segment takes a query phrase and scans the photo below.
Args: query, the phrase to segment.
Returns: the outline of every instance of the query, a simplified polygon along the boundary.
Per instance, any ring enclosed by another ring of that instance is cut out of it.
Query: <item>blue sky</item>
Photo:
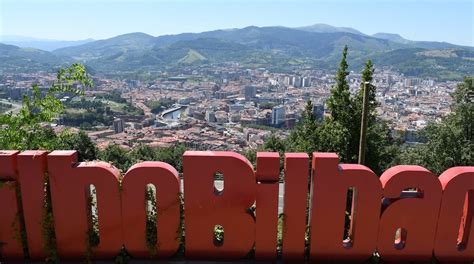
[[[320,0],[203,0],[69,0],[0,0],[0,35],[18,35],[50,39],[75,40],[88,38],[101,39],[132,32],[142,32],[154,35],[173,34],[185,32],[199,32],[216,29],[245,27],[250,25],[263,26],[272,26],[277,25],[293,27],[322,23],[338,26],[352,27],[368,34],[380,32],[398,33],[407,39],[420,40],[445,41],[457,44],[474,46],[474,0],[466,0]]]

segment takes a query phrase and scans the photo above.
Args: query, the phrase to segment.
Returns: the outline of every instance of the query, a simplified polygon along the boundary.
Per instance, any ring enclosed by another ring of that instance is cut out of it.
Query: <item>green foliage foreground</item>
[[[45,94],[41,92],[38,85],[32,85],[32,98],[24,94],[23,98],[22,108],[18,114],[9,113],[0,115],[0,149],[14,149],[18,150],[35,149],[45,149],[50,150],[56,147],[54,140],[50,137],[55,137],[54,132],[48,128],[50,123],[62,113],[64,112],[64,106],[58,97],[63,94],[82,95],[85,89],[92,86],[92,81],[87,74],[84,66],[80,64],[74,64],[68,68],[59,70],[57,74],[57,79],[50,87]]]

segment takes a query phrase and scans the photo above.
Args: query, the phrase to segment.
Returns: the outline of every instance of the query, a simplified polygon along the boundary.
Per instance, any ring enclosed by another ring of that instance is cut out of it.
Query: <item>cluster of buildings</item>
[[[132,147],[137,144],[147,144],[155,146],[169,146],[175,144],[182,144],[195,149],[222,150],[232,150],[239,151],[249,148],[257,148],[273,133],[280,137],[286,137],[301,118],[301,114],[308,100],[313,102],[313,112],[317,119],[321,119],[328,114],[325,103],[330,94],[330,90],[334,83],[334,76],[324,71],[304,68],[298,69],[291,73],[275,73],[263,68],[255,69],[245,69],[236,64],[222,66],[202,66],[186,69],[174,76],[169,73],[163,74],[162,78],[148,81],[96,78],[93,90],[87,91],[86,96],[117,90],[121,91],[123,97],[144,112],[143,116],[128,116],[115,118],[111,127],[88,132],[91,138],[100,146],[116,143],[126,147]],[[393,132],[403,134],[407,141],[416,141],[418,131],[428,123],[439,119],[450,112],[451,94],[457,86],[457,82],[440,82],[430,79],[412,78],[387,70],[375,71],[373,83],[377,88],[378,115],[388,123]],[[3,75],[0,81],[0,98],[15,101],[35,83],[39,83],[41,87],[47,87],[55,77],[44,73]],[[159,102],[163,100],[172,100],[176,104],[162,112],[154,113],[149,107],[152,102]],[[361,74],[351,73],[348,77],[351,93],[355,94],[359,91]]]

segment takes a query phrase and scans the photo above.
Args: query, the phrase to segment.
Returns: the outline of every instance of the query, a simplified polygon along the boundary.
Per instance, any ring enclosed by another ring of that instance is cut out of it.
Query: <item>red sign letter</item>
[[[256,227],[255,256],[257,260],[276,260],[277,254],[277,239],[279,186],[280,164],[279,152],[257,152],[257,166],[256,175],[257,181],[256,216]]]
[[[23,210],[28,243],[28,251],[29,255],[32,260],[43,260],[46,256],[44,249],[45,240],[43,239],[42,220],[44,216],[44,195],[44,184],[46,168],[46,158],[48,153],[45,151],[25,151],[18,155],[18,176],[20,184],[22,196]]]
[[[304,261],[305,237],[307,212],[308,194],[309,160],[309,156],[305,153],[287,153],[285,156],[285,180],[284,199],[283,238],[282,250],[284,259],[290,261]]]
[[[380,214],[380,203],[382,191],[380,182],[376,175],[365,166],[349,164],[338,165],[339,160],[336,154],[328,153],[313,153],[313,169],[311,217],[311,260],[331,261],[335,260],[356,262],[368,259],[376,249],[378,219]],[[351,225],[348,241],[343,242],[348,188],[353,188],[353,203]]]
[[[435,247],[435,254],[439,261],[443,263],[452,263],[457,262],[466,263],[474,261],[474,232],[473,224],[474,218],[474,167],[456,167],[446,170],[439,178],[443,188],[443,195],[438,224]]]
[[[256,197],[256,179],[250,162],[239,154],[231,152],[210,152],[186,151],[183,159],[184,175],[186,251],[186,256],[190,258],[237,259],[245,256],[253,247],[255,239],[255,222],[252,216],[248,213],[248,209],[253,205]],[[215,245],[213,232],[216,225],[221,225],[224,229],[224,240],[222,245]],[[216,193],[213,182],[216,171],[224,174],[224,190]]]
[[[119,171],[109,164],[104,162],[88,162],[76,163],[78,154],[74,151],[55,151],[48,155],[48,168],[50,178],[54,220],[59,255],[61,259],[80,259],[84,257],[86,246],[86,233],[89,229],[88,218],[90,208],[86,207],[90,185],[94,185],[97,191],[97,201],[100,242],[93,252],[94,258],[100,258],[109,259],[115,256],[120,250],[122,246],[122,235],[121,212],[119,185]]]
[[[406,166],[402,165],[393,167],[384,172],[380,179],[384,188],[384,196],[390,204],[383,211],[379,226],[379,233],[377,247],[380,254],[384,260],[388,262],[405,261],[421,262],[431,260],[442,193],[441,185],[437,177],[427,170],[419,166]],[[403,197],[411,194],[403,191],[409,188],[419,190],[415,192],[411,192],[412,197]]]
[[[171,257],[177,250],[179,246],[177,239],[177,233],[180,223],[180,201],[179,197],[180,189],[180,179],[177,172],[173,167],[166,163],[160,162],[142,162],[131,167],[124,177],[122,187],[123,224],[124,228],[124,240],[126,249],[132,256],[145,258],[150,256],[146,243],[146,213],[145,192],[148,184],[152,184],[156,187],[157,221],[157,241],[156,256],[162,258]]]

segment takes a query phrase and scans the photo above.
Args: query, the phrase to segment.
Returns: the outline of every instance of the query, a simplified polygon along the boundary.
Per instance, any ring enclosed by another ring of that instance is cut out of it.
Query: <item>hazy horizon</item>
[[[201,1],[179,0],[172,1],[166,0],[151,1],[147,0],[132,1],[124,0],[98,0],[68,1],[67,5],[59,0],[36,1],[30,0],[2,0],[0,4],[0,36],[23,36],[46,40],[62,40],[66,41],[91,39],[98,40],[134,32],[140,32],[155,36],[185,33],[196,33],[221,29],[243,28],[249,26],[275,26],[296,27],[323,24],[339,27],[350,27],[369,35],[381,32],[397,34],[409,40],[438,41],[474,47],[474,5],[472,1],[456,0],[452,1],[428,0],[412,2],[405,0],[397,1],[387,0],[377,1],[371,0],[349,1],[345,0],[321,1],[297,0],[298,1],[274,0],[235,0],[223,1],[209,0]]]

